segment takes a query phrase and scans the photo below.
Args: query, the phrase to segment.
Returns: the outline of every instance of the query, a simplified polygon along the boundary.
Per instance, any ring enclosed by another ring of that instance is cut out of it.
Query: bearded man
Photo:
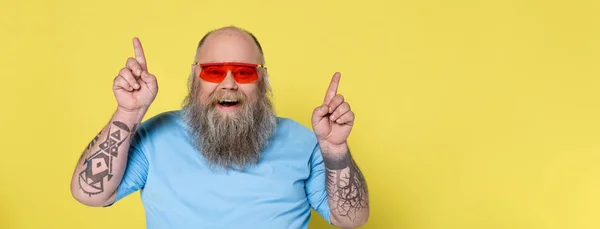
[[[189,92],[181,110],[167,111],[142,122],[143,117],[157,95],[158,87],[156,77],[148,71],[144,51],[138,38],[133,39],[135,58],[128,58],[125,66],[114,79],[113,90],[118,106],[110,121],[88,145],[79,160],[72,177],[71,192],[76,200],[88,206],[107,207],[139,189],[146,214],[147,228],[307,228],[312,208],[330,224],[342,228],[355,228],[366,224],[369,214],[368,193],[365,179],[350,153],[347,142],[354,120],[354,114],[337,90],[341,74],[334,74],[322,104],[314,109],[312,117],[313,131],[290,119],[277,116],[274,111],[262,47],[254,35],[242,29],[231,26],[209,32],[199,41],[189,80]]]

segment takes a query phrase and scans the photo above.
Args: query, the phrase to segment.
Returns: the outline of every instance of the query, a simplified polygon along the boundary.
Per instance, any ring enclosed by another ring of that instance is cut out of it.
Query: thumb
[[[146,71],[144,71],[143,70],[141,79],[147,84],[154,84],[156,83],[156,79],[154,75],[151,74]]]
[[[325,117],[328,113],[328,106],[325,104],[322,105],[314,109],[312,119],[312,123],[315,124]]]
[[[151,94],[155,96],[157,95],[158,87],[155,76],[151,74],[146,71],[144,71],[143,70],[141,79],[143,80],[146,85],[147,89],[149,90]]]

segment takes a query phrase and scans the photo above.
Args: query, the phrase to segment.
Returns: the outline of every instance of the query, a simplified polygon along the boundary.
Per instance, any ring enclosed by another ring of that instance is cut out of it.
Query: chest
[[[298,204],[306,202],[305,180],[310,176],[309,152],[304,152],[299,148],[282,147],[270,148],[263,153],[260,163],[243,171],[231,171],[213,170],[209,168],[205,159],[189,145],[172,146],[156,153],[150,161],[147,181],[143,191],[143,197],[150,203],[157,205],[167,205],[180,204],[216,212],[222,211],[227,212],[245,208],[250,209],[270,208],[268,206],[281,206],[281,204]]]

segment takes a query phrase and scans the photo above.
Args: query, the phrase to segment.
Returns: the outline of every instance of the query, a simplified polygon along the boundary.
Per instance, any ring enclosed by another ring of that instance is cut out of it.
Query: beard
[[[192,76],[189,93],[185,100],[183,108],[183,117],[189,128],[189,133],[195,147],[204,157],[211,168],[215,166],[227,169],[241,170],[248,166],[258,164],[262,151],[274,133],[276,125],[276,116],[269,96],[270,92],[268,84],[262,77],[256,90],[255,101],[251,104],[245,94],[240,91],[229,91],[217,90],[212,93],[205,104],[198,99],[201,88],[200,83]],[[218,103],[226,99],[238,100],[238,107],[235,111],[225,112],[217,110]]]

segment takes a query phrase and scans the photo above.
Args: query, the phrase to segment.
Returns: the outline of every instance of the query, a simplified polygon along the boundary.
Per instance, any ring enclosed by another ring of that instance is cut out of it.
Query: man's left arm
[[[331,223],[335,226],[343,228],[355,228],[361,226],[367,222],[369,215],[369,205],[367,185],[362,173],[353,159],[347,144],[347,139],[354,124],[354,114],[342,95],[336,93],[340,79],[340,73],[335,73],[328,88],[323,104],[315,109],[312,116],[312,125],[320,147],[326,172],[326,190],[328,197],[328,201],[330,208],[330,215]]]
[[[367,184],[362,173],[349,152],[348,147],[344,147],[337,149],[325,148],[321,149],[326,172],[326,187],[330,209],[331,224],[344,228],[354,228],[362,225],[366,223],[369,215],[369,204]]]

